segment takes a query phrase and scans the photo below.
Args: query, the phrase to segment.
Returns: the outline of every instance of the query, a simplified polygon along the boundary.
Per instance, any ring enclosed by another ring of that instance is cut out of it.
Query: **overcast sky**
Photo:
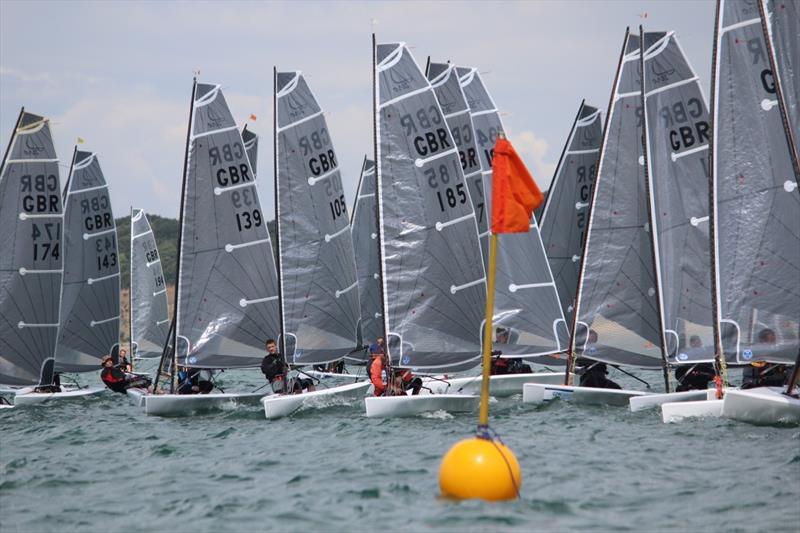
[[[675,30],[708,95],[714,9],[713,0],[630,1],[434,2],[116,2],[24,1],[0,0],[0,141],[4,150],[21,106],[51,118],[64,183],[73,146],[79,136],[87,142],[82,148],[97,152],[112,193],[112,201],[117,217],[127,214],[131,204],[164,216],[177,217],[192,74],[199,69],[201,81],[221,84],[240,127],[252,113],[259,118],[248,126],[261,135],[259,160],[261,201],[268,214],[273,213],[272,154],[272,70],[302,70],[325,111],[351,206],[363,156],[372,151],[371,32],[376,31],[379,42],[406,41],[423,68],[426,56],[478,68],[503,115],[510,137],[542,188],[547,188],[580,101],[606,109],[625,28],[643,24],[646,31]]]

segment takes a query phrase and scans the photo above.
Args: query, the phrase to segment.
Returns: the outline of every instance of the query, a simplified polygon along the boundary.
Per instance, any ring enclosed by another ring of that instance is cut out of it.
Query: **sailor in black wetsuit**
[[[676,392],[680,392],[694,390],[705,390],[716,375],[713,364],[709,363],[697,363],[693,365],[679,365],[675,371],[675,377],[680,384],[676,387]],[[702,339],[697,335],[692,335],[689,342],[688,353],[697,353],[702,351],[703,347]]]
[[[617,389],[622,389],[619,385],[606,377],[608,373],[607,365],[604,363],[585,358],[579,358],[575,361],[577,365],[583,367],[583,371],[580,378],[580,386],[596,388]],[[594,330],[590,330],[584,353],[595,353],[598,336]]]
[[[293,380],[291,384],[287,384],[288,374],[289,368],[284,359],[277,349],[277,342],[273,339],[267,339],[266,344],[267,354],[262,361],[261,366],[261,370],[268,382],[271,384],[273,392],[277,394],[290,393],[300,393],[304,389],[310,392],[316,390],[312,380],[310,379],[297,378]]]

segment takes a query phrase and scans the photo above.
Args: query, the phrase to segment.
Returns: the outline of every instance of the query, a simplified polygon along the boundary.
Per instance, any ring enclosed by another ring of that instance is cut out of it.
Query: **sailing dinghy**
[[[323,112],[301,72],[274,72],[275,122],[275,184],[281,328],[279,347],[288,364],[297,367],[330,363],[344,359],[355,350],[360,312],[357,274],[349,220],[337,157]],[[287,415],[303,406],[321,406],[352,401],[365,395],[371,383],[359,382],[296,394],[270,395],[262,400],[266,417],[272,419]]]
[[[776,61],[768,21],[779,14],[768,16],[761,2],[748,3],[719,0],[717,7],[712,85],[711,210],[710,216],[715,298],[714,343],[719,362],[750,366],[750,362],[792,363],[800,347],[800,299],[796,274],[800,266],[800,200],[798,163],[781,88],[784,75],[779,69],[786,60]],[[683,405],[662,405],[662,417],[665,422],[696,416],[725,416],[724,399],[716,399]],[[773,391],[754,389],[741,394],[737,391],[727,410],[729,416],[742,399],[764,400],[764,417],[770,417]],[[734,391],[729,389],[723,392],[725,397]],[[796,405],[787,400],[787,408]]]
[[[378,246],[381,265],[381,302],[387,350],[393,366],[428,372],[440,372],[473,367],[479,363],[482,316],[486,295],[485,277],[476,216],[459,159],[458,150],[432,88],[404,43],[377,44],[373,35],[373,69],[376,182],[378,217]],[[478,396],[451,394],[421,394],[417,396],[368,397],[365,401],[367,416],[410,416],[431,411],[472,411],[478,406]]]
[[[589,217],[584,254],[581,264],[572,330],[569,369],[573,367],[577,356],[593,362],[655,370],[664,368],[666,363],[662,346],[662,325],[652,240],[650,234],[651,225],[645,174],[641,122],[636,110],[641,106],[640,70],[640,37],[626,32],[607,114]],[[599,404],[626,405],[629,397],[647,394],[634,390],[604,389],[565,385],[561,386],[526,384],[522,400],[537,403],[559,397]]]
[[[251,392],[177,395],[179,370],[186,369],[190,372],[258,367],[263,357],[264,341],[279,332],[278,290],[272,248],[254,177],[241,134],[235,123],[220,86],[194,81],[192,93],[181,202],[175,313],[168,341],[165,345],[155,384],[158,393],[144,395],[144,408],[147,415],[180,415],[232,406],[241,403],[256,403],[265,393]]]

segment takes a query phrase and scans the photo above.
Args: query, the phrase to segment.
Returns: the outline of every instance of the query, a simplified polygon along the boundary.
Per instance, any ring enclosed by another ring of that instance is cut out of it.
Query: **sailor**
[[[745,389],[770,386],[779,387],[785,383],[789,376],[788,365],[769,363],[754,356],[755,361],[743,369],[743,381],[742,388]],[[775,331],[769,328],[763,328],[758,335],[758,341],[759,345],[767,355],[777,343]]]
[[[677,367],[675,371],[675,377],[680,384],[676,387],[676,392],[680,392],[694,390],[704,390],[708,388],[708,384],[713,380],[716,374],[712,363],[699,363],[692,365],[682,365]],[[691,335],[689,343],[689,351],[701,352],[703,347],[702,339],[697,335]]]
[[[370,347],[371,360],[368,366],[368,374],[373,385],[375,396],[382,396],[386,393],[388,385],[387,373],[389,366],[389,362],[388,357],[385,352],[385,341],[383,337],[378,337],[375,342]]]
[[[491,375],[517,374],[528,373],[532,373],[533,371],[530,365],[526,364],[522,358],[501,358],[502,351],[498,350],[491,353],[494,357],[490,370]],[[496,337],[495,344],[509,344],[510,333],[509,329],[502,327],[497,327],[495,331]]]
[[[577,358],[576,364],[583,367],[579,384],[583,387],[615,389],[622,389],[619,385],[606,377],[608,373],[607,365],[604,363],[585,358]],[[590,329],[584,353],[595,353],[598,336],[596,330]]]
[[[150,386],[151,382],[149,378],[140,376],[133,377],[120,370],[119,366],[114,366],[113,358],[108,354],[101,359],[101,379],[110,390],[120,393],[124,393],[128,388],[137,387],[141,387],[146,388]]]
[[[265,377],[272,387],[273,392],[277,394],[281,394],[289,392],[298,393],[305,389],[310,392],[316,390],[312,380],[310,379],[297,378],[288,383],[288,376],[289,368],[284,359],[283,355],[278,352],[276,340],[272,339],[268,339],[265,344],[267,354],[263,359],[261,365],[261,370]]]
[[[413,390],[412,395],[418,395],[423,385],[422,379],[414,376],[410,369],[400,369],[395,376],[395,394],[405,394],[406,391]]]
[[[117,367],[124,372],[132,372],[132,367],[126,357],[126,350],[120,348],[119,353],[119,363]]]
[[[200,379],[202,370],[198,369],[193,369],[186,367],[181,367],[178,373],[178,386],[177,393],[182,395],[191,394],[209,394],[214,388],[213,382],[209,379],[208,380]]]

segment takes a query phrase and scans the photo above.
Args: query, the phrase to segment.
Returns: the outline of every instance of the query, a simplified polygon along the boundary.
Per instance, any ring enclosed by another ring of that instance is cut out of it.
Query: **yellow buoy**
[[[512,451],[500,442],[476,437],[459,441],[447,452],[441,464],[439,473],[440,491],[443,496],[460,499],[480,499],[491,501],[517,499],[522,482],[520,466]]]

